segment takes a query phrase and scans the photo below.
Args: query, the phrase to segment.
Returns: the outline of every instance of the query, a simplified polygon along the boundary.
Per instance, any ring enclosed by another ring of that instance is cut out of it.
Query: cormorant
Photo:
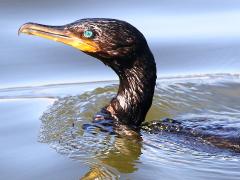
[[[173,132],[196,137],[200,137],[205,140],[219,147],[229,148],[239,152],[240,148],[239,140],[233,137],[215,136],[196,129],[192,129],[188,127],[183,127],[179,121],[168,119],[161,121],[154,121],[145,125],[141,126],[152,103],[153,96],[156,82],[156,64],[152,53],[143,34],[130,24],[124,21],[113,19],[93,18],[79,20],[72,23],[61,26],[55,26],[43,25],[35,23],[27,23],[21,26],[18,32],[38,36],[66,44],[76,48],[91,56],[95,57],[114,70],[119,77],[120,83],[117,95],[113,98],[109,104],[105,107],[94,117],[93,124],[104,130],[122,135],[133,136],[138,135],[138,131],[141,128],[154,132],[165,130],[169,132]],[[85,128],[89,127],[86,124]]]
[[[98,59],[115,71],[119,77],[120,83],[117,95],[111,100],[110,104],[103,108],[94,118],[94,122],[105,122],[102,124],[107,124],[109,123],[103,120],[109,120],[113,121],[114,127],[121,131],[129,128],[135,130],[139,128],[141,124],[145,119],[147,113],[152,103],[156,80],[156,66],[154,58],[149,48],[146,40],[142,33],[128,23],[124,21],[114,19],[93,18],[89,19],[82,19],[66,25],[60,26],[51,26],[33,23],[26,23],[19,29],[19,33],[23,33],[38,36],[66,44],[74,47]]]

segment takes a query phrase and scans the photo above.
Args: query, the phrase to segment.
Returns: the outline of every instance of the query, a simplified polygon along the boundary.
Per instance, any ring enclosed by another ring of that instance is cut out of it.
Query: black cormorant
[[[140,31],[128,23],[120,20],[113,19],[93,18],[82,19],[66,25],[60,26],[51,26],[32,23],[26,23],[19,29],[19,33],[24,33],[38,36],[63,43],[74,47],[98,59],[115,71],[119,77],[120,83],[117,95],[112,99],[110,103],[99,112],[94,118],[93,122],[100,125],[104,130],[124,135],[137,135],[142,123],[145,119],[147,113],[152,103],[153,96],[156,82],[156,66],[154,58],[149,48],[146,40]],[[157,121],[147,124],[144,128],[150,128],[151,131],[159,131],[163,130],[200,137],[219,147],[225,147],[239,151],[240,149],[239,140],[230,137],[225,139],[221,136],[220,137],[209,134],[205,134],[201,131],[199,132],[193,129],[185,128],[178,121],[167,119],[164,121]]]
[[[90,19],[82,19],[63,26],[51,26],[32,23],[26,23],[19,29],[19,33],[24,33],[38,36],[56,41],[61,42],[74,47],[98,59],[115,71],[119,77],[120,83],[118,92],[115,98],[111,100],[110,104],[103,108],[100,113],[98,113],[94,119],[94,121],[99,121],[102,119],[112,119],[117,126],[121,128],[126,128],[125,124],[132,129],[137,129],[145,119],[147,113],[152,103],[156,80],[156,66],[154,58],[142,33],[130,24],[126,22],[114,19],[92,18]]]
[[[174,120],[168,119],[161,121],[157,121],[146,124],[146,126],[141,126],[152,103],[153,96],[156,82],[156,66],[154,58],[143,35],[133,26],[126,22],[114,19],[90,18],[92,19],[82,19],[63,26],[50,26],[33,23],[26,23],[19,29],[19,33],[24,33],[39,36],[66,44],[74,47],[98,59],[115,71],[119,77],[120,83],[117,95],[112,99],[110,103],[106,106],[94,117],[93,124],[100,124],[95,126],[100,127],[104,130],[118,134],[137,137],[139,128],[146,128],[151,131],[160,131],[165,130],[169,132],[174,132],[180,134],[195,136],[199,137],[219,147],[229,148],[239,152],[240,148],[239,139],[234,137],[228,137],[220,136],[197,129],[185,127],[179,122]],[[89,127],[86,124],[85,128]]]

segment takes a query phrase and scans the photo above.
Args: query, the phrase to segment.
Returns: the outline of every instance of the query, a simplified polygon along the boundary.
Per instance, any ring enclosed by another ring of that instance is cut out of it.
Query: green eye
[[[84,37],[89,38],[93,37],[93,32],[91,30],[88,30],[84,31],[84,35],[83,33]]]

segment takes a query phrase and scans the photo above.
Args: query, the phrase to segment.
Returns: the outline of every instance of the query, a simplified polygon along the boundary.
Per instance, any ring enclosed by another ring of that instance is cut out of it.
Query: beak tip
[[[26,23],[21,26],[20,27],[18,30],[18,36],[22,33],[26,33],[28,28],[30,27],[28,26],[30,26],[34,23],[28,22],[30,23]]]
[[[18,30],[17,34],[18,34],[19,37],[22,31],[21,27],[22,28],[21,26]]]

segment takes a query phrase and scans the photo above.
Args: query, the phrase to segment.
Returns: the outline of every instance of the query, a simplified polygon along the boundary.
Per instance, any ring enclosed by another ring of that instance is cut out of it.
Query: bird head
[[[23,33],[38,36],[59,42],[72,46],[90,55],[99,59],[109,66],[118,66],[122,64],[127,64],[131,60],[133,56],[140,52],[142,48],[145,48],[144,45],[147,44],[145,39],[143,35],[134,27],[128,23],[120,20],[112,19],[88,18],[90,19],[83,19],[76,21],[72,23],[61,26],[53,26],[45,25],[34,23],[27,23],[21,26],[18,33]]]

